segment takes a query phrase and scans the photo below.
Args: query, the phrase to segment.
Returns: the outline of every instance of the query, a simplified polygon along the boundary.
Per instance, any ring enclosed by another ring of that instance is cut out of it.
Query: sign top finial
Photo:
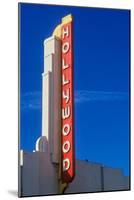
[[[68,15],[62,18],[62,24],[66,24],[67,23],[72,22],[73,18],[71,14]]]
[[[61,26],[68,23],[72,22],[73,18],[71,14],[67,15],[66,16],[62,18],[62,23],[58,25],[55,29],[53,33],[53,36],[55,36],[59,38],[60,40],[61,38]]]

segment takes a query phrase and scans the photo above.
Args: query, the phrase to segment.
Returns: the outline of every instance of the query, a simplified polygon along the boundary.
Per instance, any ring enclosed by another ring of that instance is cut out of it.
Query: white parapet
[[[76,160],[76,175],[74,179],[68,186],[65,192],[66,194],[77,193],[92,192],[111,191],[128,190],[129,188],[129,177],[124,176],[123,172],[119,169],[107,167],[102,165],[103,164],[89,162],[80,160]],[[55,167],[56,165],[52,164],[50,158],[49,154],[46,152],[23,152],[22,157],[23,155],[23,166],[21,166],[21,178],[22,181],[21,190],[22,188],[20,197],[29,196],[46,195],[59,194],[58,185],[58,176],[56,172]]]

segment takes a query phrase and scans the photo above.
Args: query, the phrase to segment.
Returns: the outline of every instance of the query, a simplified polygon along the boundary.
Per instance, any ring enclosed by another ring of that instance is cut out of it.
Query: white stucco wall
[[[56,173],[57,171],[57,165],[51,163],[51,160],[49,154],[44,152],[35,152],[31,153],[25,152],[23,154],[23,165],[21,168],[21,176],[22,182],[21,180],[22,186],[21,190],[22,192],[22,196],[32,196],[47,194],[57,194],[58,188],[58,174]]]
[[[58,165],[57,165],[53,163],[52,165],[51,160],[49,154],[44,152],[35,152],[31,153],[25,152],[23,154],[23,166],[21,167],[22,189],[22,196],[29,196],[54,194],[58,194]],[[92,192],[107,191],[126,190],[129,189],[129,184],[128,177],[124,176],[121,170],[108,167],[103,167],[103,165],[95,163],[88,162],[86,161],[76,160],[76,174],[74,180],[70,183],[65,191],[65,193],[77,193]]]
[[[109,167],[103,167],[103,171],[104,187],[104,191],[115,190],[122,190],[126,188],[127,190],[128,188],[126,184],[126,178],[123,174],[122,170],[118,169],[110,168],[111,167],[107,168]]]
[[[77,160],[76,161],[76,168],[75,177],[72,183],[70,183],[68,188],[66,189],[65,193],[75,193],[86,192],[93,191],[91,192],[97,191],[101,191],[101,165],[99,164],[89,163],[85,161]]]

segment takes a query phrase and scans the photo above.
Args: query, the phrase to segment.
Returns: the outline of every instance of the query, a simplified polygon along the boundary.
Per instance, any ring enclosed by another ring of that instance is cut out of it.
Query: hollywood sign
[[[74,176],[74,127],[73,129],[74,123],[74,112],[73,103],[74,99],[73,84],[73,56],[72,35],[72,21],[70,22],[62,25],[61,30],[62,51],[62,104],[62,121],[61,125],[62,125],[61,145],[62,149],[61,151],[62,155],[61,154],[62,164],[61,170],[62,181],[67,183],[68,182],[72,181],[72,180]]]

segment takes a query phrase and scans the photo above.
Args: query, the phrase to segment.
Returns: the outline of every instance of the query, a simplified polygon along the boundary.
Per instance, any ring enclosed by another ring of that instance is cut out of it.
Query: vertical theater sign
[[[55,174],[53,181],[52,187],[59,185],[60,194],[62,193],[69,183],[73,180],[75,172],[75,164],[74,141],[74,106],[73,71],[73,20],[72,15],[68,15],[63,18],[61,23],[55,29],[52,36],[44,40],[44,71],[42,75],[42,133],[41,137],[37,140],[36,145],[36,150],[39,151],[47,152],[50,157],[52,169],[52,173],[50,174]],[[59,172],[57,176],[57,171]]]
[[[67,183],[71,181],[73,181],[72,180],[74,176],[74,134],[73,125],[74,127],[73,120],[74,111],[73,106],[73,46],[72,41],[73,43],[72,36],[72,18],[70,15],[68,18],[64,18],[63,20],[63,24],[61,26],[61,32],[62,52],[62,102],[62,124],[61,122],[62,128],[62,134],[61,138],[62,148],[62,180]]]
[[[73,20],[72,15],[67,15],[66,17],[62,18],[62,24],[58,25],[53,34],[59,38],[61,42],[61,128],[60,143],[61,141],[60,147],[61,145],[60,154],[60,177],[62,184],[65,183],[67,184],[73,180],[75,172],[74,143],[74,101],[73,80],[73,29]]]

